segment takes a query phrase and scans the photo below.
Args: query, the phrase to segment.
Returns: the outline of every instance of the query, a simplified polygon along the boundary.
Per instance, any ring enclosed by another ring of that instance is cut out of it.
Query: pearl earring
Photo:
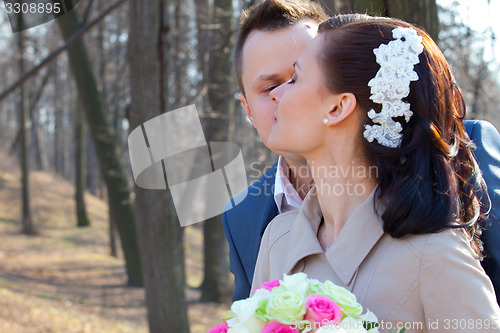
[[[328,123],[328,117],[327,119],[326,117],[322,120],[323,124],[327,125]]]

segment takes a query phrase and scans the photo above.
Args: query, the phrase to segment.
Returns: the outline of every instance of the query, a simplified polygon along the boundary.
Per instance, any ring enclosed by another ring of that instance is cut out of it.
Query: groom
[[[239,97],[248,118],[257,130],[262,141],[267,147],[267,140],[271,130],[276,106],[268,96],[271,90],[290,79],[294,71],[293,64],[305,48],[307,42],[315,37],[318,24],[327,18],[320,6],[308,0],[266,0],[242,13],[240,24],[240,31],[234,53],[234,65],[241,93]],[[277,162],[249,187],[246,196],[239,194],[232,199],[237,205],[223,214],[223,225],[230,249],[230,268],[235,278],[235,289],[232,301],[248,297],[262,235],[267,225],[276,215],[300,208],[301,203],[313,183],[305,161],[299,157],[282,152],[275,152],[280,156]],[[500,135],[490,123],[483,121],[466,121],[465,125],[468,133],[478,147],[475,154],[487,185],[492,203],[490,218],[492,223],[483,234],[486,256],[482,265],[492,281],[496,291],[498,301],[500,294],[500,231],[499,218],[496,212],[500,203]],[[345,16],[352,20],[358,19],[353,16]]]

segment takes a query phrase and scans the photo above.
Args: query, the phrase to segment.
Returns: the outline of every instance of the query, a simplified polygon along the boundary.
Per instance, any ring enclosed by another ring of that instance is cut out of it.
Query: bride
[[[381,329],[394,329],[412,323],[407,332],[424,332],[430,330],[464,332],[500,329],[500,312],[491,283],[478,262],[481,256],[480,225],[490,207],[484,182],[471,150],[472,144],[464,130],[465,103],[444,56],[426,32],[403,21],[386,18],[376,18],[335,28],[327,21],[320,25],[319,33],[296,62],[293,79],[273,90],[270,96],[278,105],[268,144],[274,151],[287,151],[301,155],[307,160],[316,185],[307,196],[299,211],[280,214],[268,225],[262,240],[253,282],[254,288],[267,281],[301,271],[318,280],[329,280],[353,292],[361,304],[375,313],[381,322]]]

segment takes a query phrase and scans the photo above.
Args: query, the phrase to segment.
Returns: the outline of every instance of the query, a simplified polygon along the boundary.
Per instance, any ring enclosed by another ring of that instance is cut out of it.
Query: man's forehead
[[[314,38],[317,28],[312,22],[300,22],[291,27],[281,29],[273,31],[265,31],[255,30],[250,33],[243,48],[242,59],[242,69],[243,79],[249,85],[255,85],[259,81],[280,80],[283,75],[288,75],[292,68],[293,63],[296,59],[303,51],[307,42]]]
[[[318,25],[312,21],[308,20],[302,20],[289,27],[269,31],[263,30],[254,30],[250,32],[243,46],[243,51],[259,47],[264,49],[280,45],[276,45],[277,43],[286,46],[295,45],[306,42],[315,37],[317,34]],[[263,45],[262,46],[263,42],[268,42]]]

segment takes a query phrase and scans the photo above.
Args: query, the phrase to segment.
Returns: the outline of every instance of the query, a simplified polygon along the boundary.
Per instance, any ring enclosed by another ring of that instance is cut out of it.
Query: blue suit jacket
[[[232,299],[234,301],[249,297],[254,270],[262,236],[267,225],[278,213],[274,198],[274,186],[277,164],[276,162],[261,178],[248,187],[248,195],[244,198],[239,198],[235,201],[240,203],[233,208],[226,211],[223,215],[223,225],[230,249],[230,269],[235,278],[235,289]],[[500,294],[500,221],[497,213],[500,205],[500,136],[494,126],[485,121],[465,121],[465,127],[470,137],[476,145],[475,155],[487,184],[492,204],[490,215],[491,225],[484,231],[482,236],[487,256],[482,263],[485,270],[491,279],[495,288],[498,301]]]
[[[492,281],[496,293],[498,305],[500,302],[500,205],[500,135],[496,129],[490,122],[474,120],[472,121],[465,121],[465,125],[467,132],[477,147],[474,154],[481,170],[487,186],[491,202],[491,208],[489,222],[481,237],[484,243],[484,249],[486,256],[482,263],[483,268]]]
[[[248,187],[248,192],[242,202],[238,196],[244,195],[245,191],[235,196],[235,201],[240,203],[223,213],[223,224],[226,237],[229,244],[230,268],[235,278],[235,290],[232,297],[233,301],[249,297],[256,262],[262,236],[269,222],[279,213],[274,198],[274,187],[277,165],[277,161],[256,181]]]

